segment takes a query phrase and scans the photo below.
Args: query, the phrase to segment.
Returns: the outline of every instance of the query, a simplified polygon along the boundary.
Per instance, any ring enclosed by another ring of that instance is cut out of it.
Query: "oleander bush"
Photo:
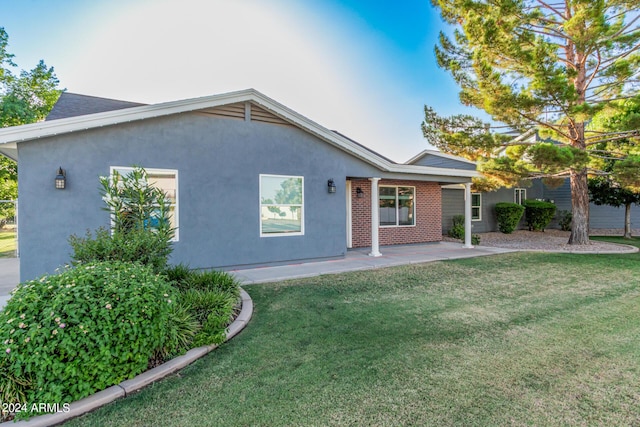
[[[517,227],[525,210],[525,207],[517,203],[503,202],[496,203],[495,208],[496,217],[499,231],[506,234],[512,233]]]
[[[2,398],[17,402],[72,402],[143,372],[154,352],[164,346],[167,340],[166,333],[171,304],[175,302],[175,290],[162,275],[157,275],[149,267],[134,263],[114,261],[89,263],[64,270],[58,274],[44,276],[39,279],[21,283],[13,292],[12,297],[0,314],[0,340],[1,344],[0,364],[3,374],[13,378],[15,392]],[[18,413],[18,417],[28,417],[29,413]]]
[[[544,231],[554,217],[556,210],[556,205],[552,203],[538,200],[525,200],[524,204],[525,208],[525,214],[527,225],[530,231]]]

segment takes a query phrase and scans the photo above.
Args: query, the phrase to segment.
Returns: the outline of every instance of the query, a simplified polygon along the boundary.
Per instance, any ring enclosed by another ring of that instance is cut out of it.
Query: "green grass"
[[[15,231],[10,231],[0,230],[0,258],[15,257],[16,251],[16,235]]]
[[[496,425],[634,425],[640,421],[640,254],[598,255],[517,253],[327,276],[246,287],[255,302],[254,318],[239,336],[182,371],[135,394],[68,423],[69,426],[162,426],[419,425],[483,426]]]

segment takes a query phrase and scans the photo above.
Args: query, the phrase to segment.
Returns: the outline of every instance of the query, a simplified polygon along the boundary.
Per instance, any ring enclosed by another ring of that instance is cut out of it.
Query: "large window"
[[[393,186],[379,186],[379,208],[380,226],[411,226],[415,225],[415,187]]]
[[[174,241],[178,241],[179,235],[179,224],[178,193],[178,171],[166,169],[149,169],[145,168],[149,185],[161,189],[166,195],[170,203],[170,219],[171,227],[175,229]],[[122,176],[126,176],[134,170],[130,167],[111,167],[111,175],[115,170]]]
[[[472,220],[476,221],[480,221],[481,219],[481,208],[482,198],[480,193],[472,193],[471,196],[471,216]]]
[[[260,235],[264,237],[273,236],[281,236],[300,235],[304,234],[304,179],[300,176],[260,175],[260,222],[261,226]]]
[[[522,205],[526,199],[526,189],[522,188],[515,188],[514,191],[514,203],[516,203]]]

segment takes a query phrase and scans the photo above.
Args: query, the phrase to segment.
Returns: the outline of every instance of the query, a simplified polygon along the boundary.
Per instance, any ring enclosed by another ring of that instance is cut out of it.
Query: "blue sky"
[[[446,28],[428,0],[406,0],[402,2],[351,0],[0,0],[2,15],[0,22],[9,35],[9,49],[20,69],[30,69],[41,59],[54,68],[62,86],[70,92],[149,103],[203,96],[253,87],[320,124],[340,132],[397,161],[404,161],[428,146],[420,131],[424,105],[429,104],[442,114],[470,113],[458,102],[458,88],[446,72],[437,68],[433,51],[440,30]]]

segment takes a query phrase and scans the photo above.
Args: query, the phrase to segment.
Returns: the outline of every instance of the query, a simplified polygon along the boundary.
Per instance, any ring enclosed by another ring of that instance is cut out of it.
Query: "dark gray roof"
[[[47,121],[85,115],[90,114],[117,110],[139,106],[146,105],[144,104],[85,95],[63,92],[45,120]]]

